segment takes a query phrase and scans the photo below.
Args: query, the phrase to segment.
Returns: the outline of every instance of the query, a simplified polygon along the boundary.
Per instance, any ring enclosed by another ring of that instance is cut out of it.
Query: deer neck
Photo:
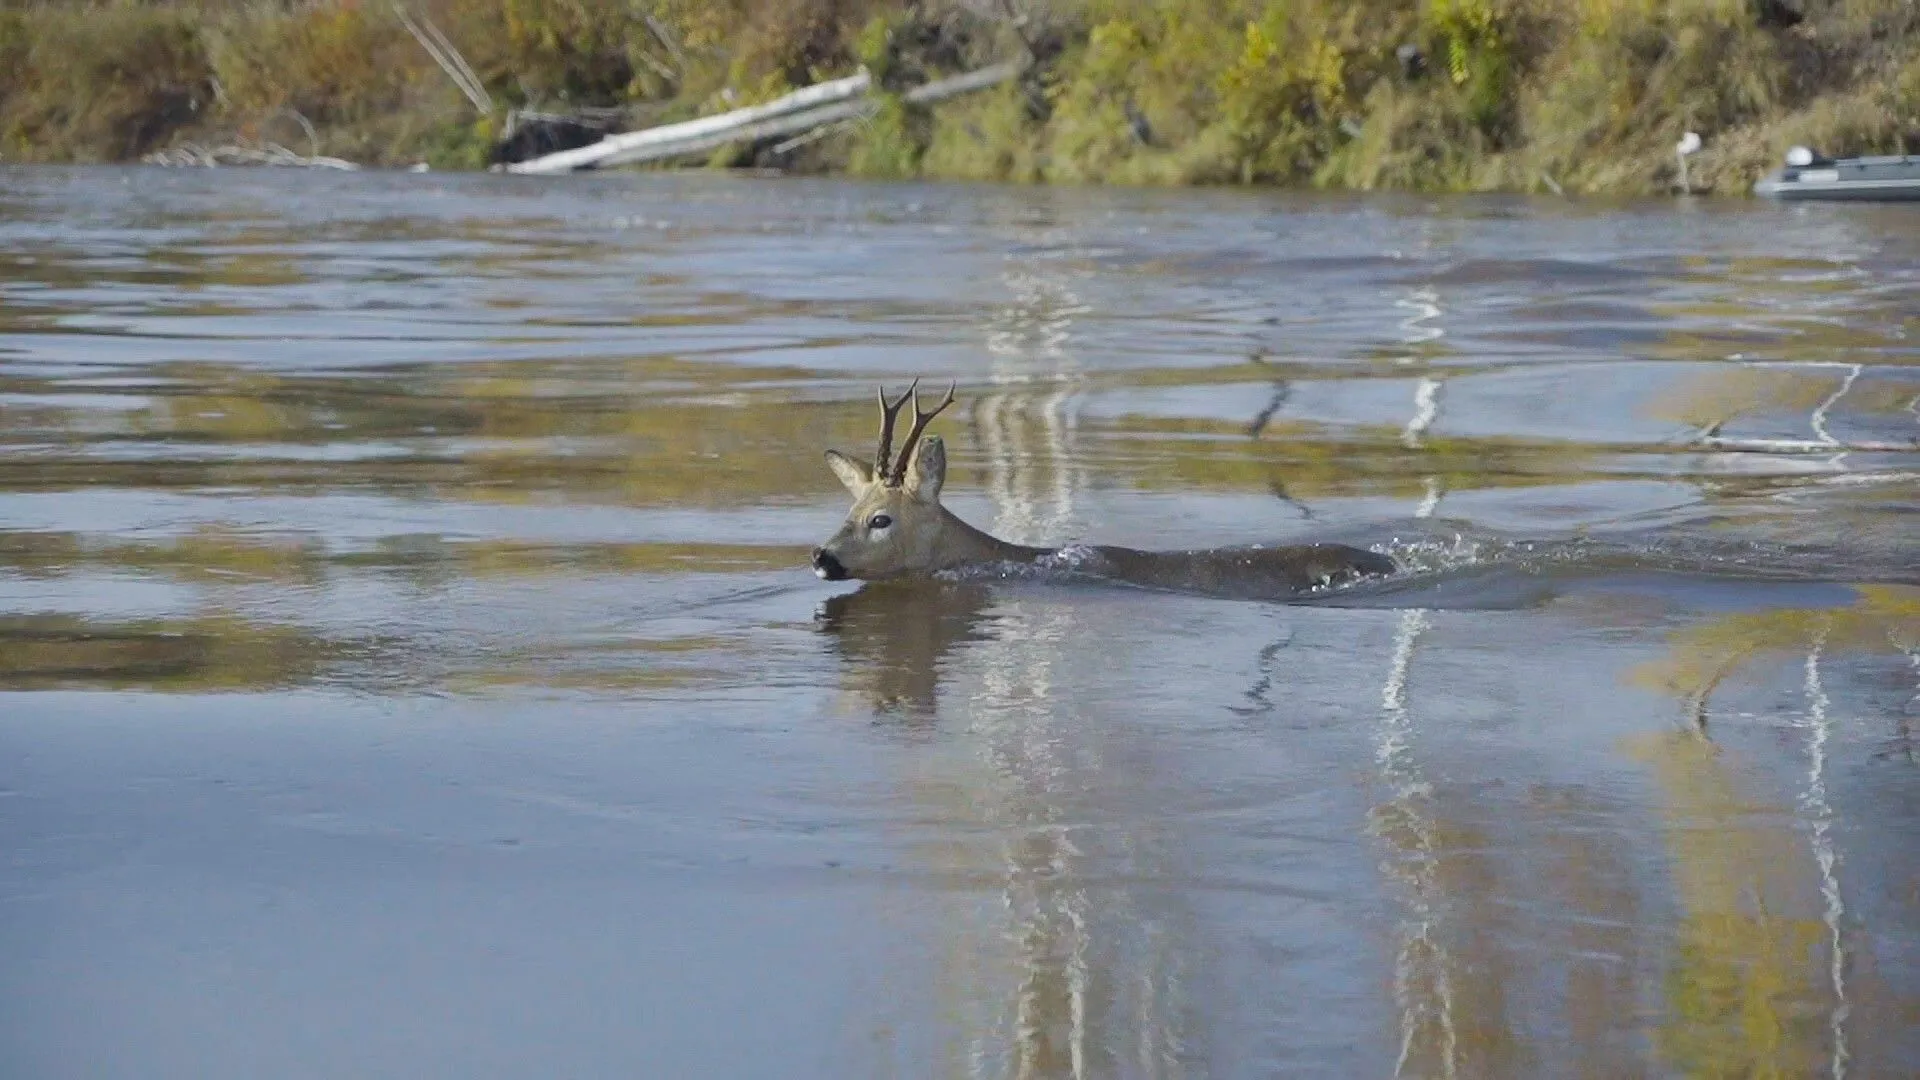
[[[940,548],[937,569],[946,569],[969,564],[1001,562],[1016,562],[1029,563],[1051,553],[1051,549],[1020,545],[1001,540],[971,525],[942,506]]]

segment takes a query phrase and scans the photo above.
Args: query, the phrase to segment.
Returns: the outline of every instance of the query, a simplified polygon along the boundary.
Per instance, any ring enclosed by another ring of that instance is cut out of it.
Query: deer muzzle
[[[814,548],[811,554],[811,564],[815,574],[823,580],[832,581],[845,580],[848,575],[845,567],[834,555],[823,548]]]

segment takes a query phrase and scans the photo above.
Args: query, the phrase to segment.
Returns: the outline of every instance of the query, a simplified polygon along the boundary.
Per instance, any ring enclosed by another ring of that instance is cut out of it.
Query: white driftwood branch
[[[765,119],[696,136],[625,149],[604,157],[599,164],[611,166],[638,164],[709,152],[733,143],[778,137],[806,131],[819,126],[859,119],[872,111],[871,101],[856,99]]]
[[[708,153],[731,143],[773,138],[807,132],[822,127],[844,125],[866,119],[881,109],[881,102],[869,96],[775,117],[730,130],[717,132],[690,140],[683,144],[658,146],[642,151],[628,151],[609,156],[604,165],[637,164],[693,154]],[[927,104],[996,84],[1017,76],[1023,65],[1005,64],[926,84],[907,91],[902,97],[910,104]]]
[[[493,103],[476,74],[453,45],[425,15],[421,16],[426,28],[416,21],[403,3],[395,0],[391,6],[405,28],[422,46],[482,115],[491,115],[494,109]]]
[[[871,75],[864,70],[856,75],[808,87],[765,103],[699,119],[612,136],[598,143],[509,165],[508,172],[531,174],[559,173],[619,162],[611,160],[623,154],[639,155],[625,160],[652,160],[648,150],[693,143],[751,127],[768,119],[862,96],[871,85]],[[690,151],[676,149],[663,156]]]
[[[783,156],[795,150],[840,132],[850,130],[861,118],[857,117],[837,123],[823,125],[775,144],[770,152],[774,157]]]
[[[269,120],[285,115],[291,117],[301,128],[309,140],[309,153],[311,157],[316,158],[320,157],[321,139],[313,124],[301,113],[289,107],[283,107],[270,116]]]
[[[245,165],[324,168],[346,171],[357,171],[361,166],[343,159],[316,155],[302,156],[283,146],[272,143],[253,145],[230,144],[212,147],[187,142],[179,146],[147,154],[141,159],[144,164],[177,167],[212,167]]]
[[[915,104],[926,104],[1007,82],[1019,76],[1029,65],[1023,60],[1000,63],[956,76],[927,83],[909,90],[903,95],[906,101]]]
[[[539,157],[507,166],[507,172],[526,174],[552,174],[593,167],[644,163],[708,152],[732,143],[796,135],[819,127],[864,118],[879,110],[880,102],[868,96],[872,84],[870,75],[864,70],[857,75],[812,86],[767,103],[699,119],[609,137],[593,145]],[[910,104],[927,104],[1012,80],[1025,68],[1024,62],[1008,62],[926,84],[906,92],[902,97]]]
[[[647,67],[664,80],[672,84],[678,84],[680,80],[679,73],[651,55],[647,50],[635,48],[632,53]]]
[[[644,16],[645,24],[656,39],[667,51],[678,71],[685,72],[685,56],[677,40],[668,27],[652,14],[648,14]]]
[[[486,91],[483,82],[462,54],[426,12],[422,11],[419,18],[423,27],[463,76],[465,83],[483,114],[491,115],[494,108],[491,97]]]

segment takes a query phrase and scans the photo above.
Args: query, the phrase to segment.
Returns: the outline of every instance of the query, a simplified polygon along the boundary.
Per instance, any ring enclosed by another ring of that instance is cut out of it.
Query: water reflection
[[[1739,754],[1690,732],[1630,738],[1625,752],[1655,779],[1657,832],[1632,829],[1633,807],[1586,784],[1536,783],[1516,793],[1435,776],[1422,745],[1434,741],[1418,647],[1446,630],[1427,612],[1396,619],[1373,744],[1380,793],[1359,835],[1384,847],[1379,873],[1399,905],[1382,974],[1395,1018],[1389,1069],[1396,1076],[1525,1076],[1565,1064],[1570,1075],[1618,1076],[1641,1037],[1677,1075],[1876,1075],[1860,1061],[1900,1061],[1902,1041],[1879,1028],[1865,1051],[1855,1034],[1860,1018],[1900,1014],[1920,1003],[1910,991],[1855,980],[1856,952],[1884,939],[1844,906],[1845,824],[1829,793],[1828,741],[1840,737],[1821,666],[1832,651],[1914,631],[1900,597],[1868,599],[1854,618],[1812,611],[1795,624],[1812,639],[1781,633],[1765,640],[1803,649],[1805,766],[1796,794],[1775,797]],[[1217,977],[1210,941],[1230,932],[1168,898],[1193,872],[1178,855],[1178,818],[1155,825],[1153,803],[1131,799],[1124,824],[1089,814],[1127,784],[1136,748],[1120,753],[1072,693],[1086,660],[1073,612],[1010,590],[954,583],[872,585],[828,600],[816,623],[837,654],[841,687],[873,712],[948,748],[904,780],[924,825],[907,830],[915,857],[939,872],[993,882],[998,902],[980,906],[962,895],[938,920],[941,988],[955,1021],[948,1070],[956,1075],[1177,1076],[1192,1071],[1194,987]],[[1240,717],[1272,723],[1271,702]],[[1713,638],[1697,626],[1680,643]]]
[[[254,624],[239,618],[211,615],[192,619],[111,623],[64,616],[0,617],[0,691],[72,688],[196,692],[241,691],[254,692],[312,682],[333,672],[342,662],[367,647],[317,637],[290,627]]]
[[[987,611],[993,597],[986,586],[932,581],[879,583],[828,598],[821,606],[817,619],[820,630],[829,635],[843,666],[843,687],[863,698],[867,708],[882,716],[896,716],[913,723],[928,723],[935,717],[940,676],[951,650],[965,643],[983,640],[991,636]]]
[[[196,1031],[166,1008],[197,986],[241,988],[206,1011],[278,1045],[330,1014],[372,1030],[438,1001],[454,1019],[404,1029],[451,1062],[501,1030],[552,1036],[507,1048],[551,1071],[888,1073],[976,1076],[1383,1075],[1903,1075],[1920,1053],[1913,880],[1920,619],[1909,537],[1919,468],[1912,230],[1876,212],[1252,197],[1229,192],[1044,192],[583,176],[563,191],[468,178],[358,176],[319,193],[295,177],[14,173],[0,230],[0,822],[12,859],[0,919],[23,943],[7,1014],[65,1010],[6,1033],[83,1072],[92,1047],[140,1062],[182,1045],[129,1019]],[[1258,605],[1045,581],[891,583],[828,596],[802,562],[846,507],[819,450],[870,443],[874,383],[956,378],[962,404],[944,418],[957,509],[1011,539],[1168,547],[1351,535],[1423,568],[1391,589],[1317,606]],[[376,1009],[313,973],[386,965],[406,941],[411,998]],[[181,960],[112,974],[148,997],[59,997],[63,976],[154,955]],[[303,742],[286,756],[248,722],[204,729],[198,714],[297,716]],[[180,1048],[153,1071],[220,1076],[240,1057],[205,1061]],[[499,922],[449,932],[476,895],[501,898]],[[145,854],[87,866],[86,830]],[[201,768],[264,796],[195,795]],[[710,1025],[747,1013],[772,1050]],[[218,848],[187,811],[216,808]]]
[[[1859,585],[1853,591],[1852,603],[1842,607],[1785,607],[1760,611],[1715,614],[1671,633],[1666,658],[1636,667],[1633,678],[1685,700],[1687,713],[1695,727],[1704,732],[1708,727],[1711,697],[1724,681],[1743,668],[1794,660],[1829,651],[1843,651],[1849,655],[1904,654],[1911,648],[1906,644],[1920,638],[1920,588],[1901,585]]]
[[[1679,734],[1648,744],[1644,750],[1667,801],[1663,815],[1669,867],[1681,907],[1664,986],[1669,1012],[1657,1035],[1658,1052],[1681,1074],[1698,1076],[1847,1075],[1842,988],[1825,979],[1829,966],[1819,955],[1829,936],[1819,916],[1818,876],[1812,874],[1789,807],[1756,802],[1726,770],[1720,750],[1696,738]]]
[[[1908,586],[1859,586],[1853,603],[1843,607],[1772,610],[1711,616],[1672,634],[1669,658],[1637,669],[1635,677],[1684,699],[1694,731],[1650,743],[1645,751],[1672,803],[1668,833],[1673,873],[1687,912],[1681,923],[1668,994],[1679,1011],[1663,1031],[1662,1051],[1689,1074],[1748,1075],[1763,1072],[1841,1077],[1852,1074],[1859,1046],[1854,1013],[1907,1012],[1920,1004],[1910,991],[1891,993],[1883,984],[1864,989],[1851,974],[1880,937],[1848,908],[1844,847],[1859,832],[1834,801],[1832,757],[1840,740],[1850,737],[1848,710],[1828,693],[1829,667],[1857,668],[1876,654],[1898,653],[1920,628],[1920,593]],[[1765,721],[1778,707],[1751,714],[1713,701],[1714,695],[1743,697],[1742,674],[1782,675],[1797,671],[1799,704],[1777,722],[1803,736],[1804,777],[1791,804],[1771,803],[1728,767],[1726,750],[1705,738],[1713,714],[1744,722]],[[1901,758],[1912,764],[1911,731],[1896,715],[1891,739],[1905,745]],[[1899,1050],[1876,1046],[1874,1058]]]
[[[1075,663],[1063,646],[1074,631],[1063,613],[979,586],[932,583],[871,585],[823,604],[819,625],[840,657],[843,688],[866,701],[880,717],[897,717],[927,736],[937,716],[956,728],[965,748],[906,781],[920,813],[939,823],[938,840],[910,845],[932,870],[993,882],[994,905],[958,903],[938,919],[941,996],[958,1020],[945,1051],[952,1075],[1037,1077],[1186,1076],[1192,1005],[1185,986],[1195,959],[1188,914],[1160,886],[1177,879],[1166,833],[1150,819],[1106,824],[1088,816],[1115,785],[1127,785],[1126,767],[1108,756],[1064,686],[1059,667]],[[954,652],[969,654],[968,673],[954,673]]]

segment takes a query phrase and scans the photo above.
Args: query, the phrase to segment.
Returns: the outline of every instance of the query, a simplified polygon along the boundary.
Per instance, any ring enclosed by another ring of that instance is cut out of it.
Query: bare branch
[[[403,3],[394,0],[392,7],[405,28],[422,46],[482,115],[491,115],[495,107],[480,81],[462,56],[424,14],[421,18],[431,30],[431,34],[416,22]]]

